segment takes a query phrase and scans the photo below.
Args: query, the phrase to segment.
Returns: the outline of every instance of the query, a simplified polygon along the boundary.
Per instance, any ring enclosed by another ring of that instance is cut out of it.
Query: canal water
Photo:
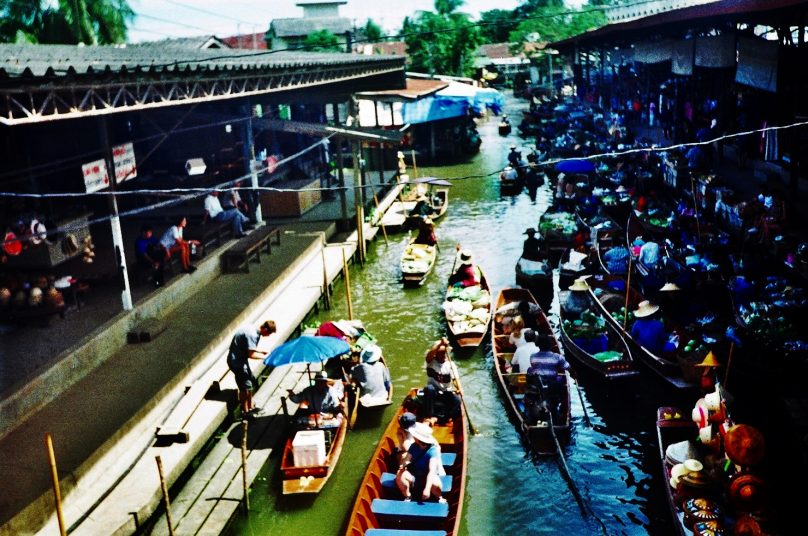
[[[535,457],[529,454],[508,416],[493,375],[490,342],[471,353],[456,355],[471,421],[478,431],[469,442],[469,468],[461,534],[667,535],[673,533],[659,466],[654,425],[656,406],[672,404],[673,400],[647,375],[635,383],[612,386],[581,374],[579,389],[572,388],[573,433],[563,453],[571,479],[564,479],[560,457]],[[527,227],[534,227],[550,202],[551,192],[545,184],[533,202],[526,194],[500,195],[497,172],[505,165],[509,145],[526,143],[514,133],[504,138],[497,133],[498,118],[491,118],[478,125],[483,142],[481,152],[465,164],[418,168],[418,175],[451,178],[449,211],[435,226],[441,249],[435,270],[420,289],[404,289],[399,280],[399,260],[407,238],[406,234],[391,234],[387,243],[380,235],[369,248],[368,263],[352,270],[350,278],[353,313],[378,340],[390,365],[398,402],[410,387],[425,384],[423,355],[433,341],[447,333],[441,306],[457,243],[471,251],[487,276],[495,296],[499,289],[515,285],[514,271]],[[237,519],[228,532],[233,535],[343,535],[359,484],[379,437],[395,409],[391,406],[379,427],[351,431],[333,477],[318,497],[282,497],[277,455],[272,457],[251,491],[251,515]],[[331,311],[323,311],[315,320],[347,318],[345,287],[337,285]],[[512,118],[520,117],[524,101],[507,98],[506,111]]]

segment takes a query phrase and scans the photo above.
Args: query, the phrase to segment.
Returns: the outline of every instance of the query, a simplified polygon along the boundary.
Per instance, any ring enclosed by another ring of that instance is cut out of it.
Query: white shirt
[[[532,355],[540,351],[540,348],[533,342],[525,342],[524,344],[517,348],[513,355],[511,362],[511,366],[518,365],[518,373],[526,373],[530,365],[530,359]]]
[[[219,214],[223,212],[223,208],[217,196],[209,195],[205,199],[204,206],[206,211],[211,219],[215,219]]]
[[[517,349],[526,343],[524,336],[525,328],[520,330],[518,337],[515,333],[511,333],[509,338],[509,342],[515,346]]]
[[[450,382],[440,382],[436,378],[429,376],[427,382],[431,385],[440,390],[452,390],[452,384],[451,379],[453,376],[453,368],[450,361],[448,359],[441,363],[436,359],[434,359],[427,364],[427,369],[431,369],[440,375],[447,376],[450,378]]]
[[[174,225],[167,229],[165,233],[161,236],[160,242],[166,249],[170,249],[172,247],[176,245],[177,240],[181,240],[183,237],[183,231],[181,227]]]

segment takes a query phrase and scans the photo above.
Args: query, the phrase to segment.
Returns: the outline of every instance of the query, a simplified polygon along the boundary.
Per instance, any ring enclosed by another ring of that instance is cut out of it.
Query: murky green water
[[[493,376],[489,343],[471,354],[457,357],[471,420],[478,430],[469,443],[469,469],[461,533],[472,535],[504,534],[625,535],[642,534],[665,535],[673,533],[657,457],[654,427],[655,407],[672,402],[651,385],[610,386],[582,376],[580,389],[592,426],[587,426],[577,393],[573,391],[573,435],[563,454],[572,478],[572,485],[563,478],[557,458],[534,458],[527,454],[518,434],[508,418]],[[378,338],[391,367],[398,402],[410,386],[424,384],[423,356],[430,343],[446,333],[440,308],[456,242],[473,252],[495,291],[514,284],[514,266],[520,254],[524,228],[535,225],[548,203],[550,191],[544,186],[533,203],[524,192],[517,196],[500,196],[496,175],[458,180],[451,189],[449,213],[436,226],[442,250],[435,270],[421,289],[405,289],[400,285],[398,263],[407,236],[403,234],[391,235],[387,244],[381,236],[370,246],[368,264],[351,272],[351,288],[354,316],[363,320],[368,330]],[[344,533],[355,495],[379,436],[395,408],[390,408],[379,428],[351,431],[335,472],[323,492],[313,498],[281,497],[278,460],[273,456],[251,492],[251,516],[235,520],[231,535],[302,534],[335,535]],[[467,164],[419,169],[419,175],[455,178],[485,174],[502,168],[509,144],[524,142],[515,135],[499,137],[496,118],[479,125],[483,141],[482,152]],[[332,310],[319,315],[320,320],[348,317],[344,287],[338,286]],[[508,102],[510,117],[520,117],[521,100]],[[581,497],[580,506],[571,488]]]

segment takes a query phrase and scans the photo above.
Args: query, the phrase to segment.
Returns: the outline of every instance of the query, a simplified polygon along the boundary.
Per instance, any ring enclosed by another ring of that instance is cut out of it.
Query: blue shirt
[[[667,339],[663,324],[660,320],[651,318],[639,318],[634,323],[631,330],[631,337],[638,343],[652,353],[657,355],[661,353]]]
[[[551,352],[541,351],[532,355],[530,359],[531,367],[527,370],[527,374],[536,374],[542,377],[543,381],[549,383],[560,383],[564,380],[559,377],[559,373],[569,369],[570,365],[562,355]]]
[[[227,359],[228,364],[241,366],[247,364],[250,352],[257,349],[261,335],[258,329],[252,328],[242,328],[237,331],[232,338]]]
[[[408,471],[417,478],[425,478],[429,473],[431,459],[437,457],[440,464],[440,457],[441,453],[439,445],[429,445],[425,451],[416,441],[407,449],[410,456],[410,462]]]

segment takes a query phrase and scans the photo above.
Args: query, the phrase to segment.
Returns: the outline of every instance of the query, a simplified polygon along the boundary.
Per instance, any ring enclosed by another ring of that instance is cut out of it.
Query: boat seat
[[[381,483],[382,487],[387,488],[396,488],[395,480],[396,476],[394,473],[383,473],[381,477]],[[443,493],[447,493],[451,491],[452,485],[452,475],[442,475],[441,478],[441,489]]]
[[[392,521],[398,521],[404,519],[417,520],[423,522],[430,521],[439,522],[448,518],[449,508],[448,503],[428,502],[418,502],[414,501],[406,502],[402,500],[392,500],[376,498],[371,502],[371,510],[376,517]]]
[[[441,460],[444,467],[453,466],[457,458],[457,454],[453,452],[441,452]]]
[[[416,530],[394,529],[370,529],[365,532],[365,536],[446,536],[447,532],[438,530]]]

